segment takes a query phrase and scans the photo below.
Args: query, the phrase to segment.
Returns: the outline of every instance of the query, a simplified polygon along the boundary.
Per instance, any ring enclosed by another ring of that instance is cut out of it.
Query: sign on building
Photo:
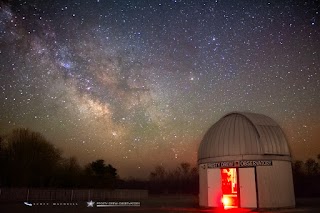
[[[272,160],[242,160],[238,161],[223,161],[219,162],[211,163],[208,164],[208,168],[222,168],[239,167],[248,167],[265,166],[272,166]]]

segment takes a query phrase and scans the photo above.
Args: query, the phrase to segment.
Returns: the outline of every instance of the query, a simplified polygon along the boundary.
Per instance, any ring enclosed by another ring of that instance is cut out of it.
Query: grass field
[[[66,212],[77,213],[98,213],[107,212],[105,213],[114,212],[141,212],[160,213],[169,212],[173,213],[180,212],[192,212],[196,213],[205,212],[227,212],[231,213],[248,212],[273,212],[286,213],[301,212],[320,213],[320,199],[297,199],[297,207],[294,209],[284,209],[262,210],[237,209],[225,211],[214,209],[200,209],[198,206],[198,201],[196,196],[186,195],[170,195],[166,196],[151,196],[147,199],[139,201],[141,206],[131,207],[97,207],[97,201],[95,201],[94,207],[87,207],[87,202],[69,203],[48,203],[30,203],[34,206],[28,206],[23,203],[0,203],[0,213],[23,212],[29,213],[34,212],[38,213],[42,212],[47,213],[62,213]],[[128,202],[133,202],[134,200],[128,200]]]

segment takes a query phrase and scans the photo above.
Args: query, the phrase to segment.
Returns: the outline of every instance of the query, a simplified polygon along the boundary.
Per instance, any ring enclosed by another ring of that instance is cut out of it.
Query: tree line
[[[118,188],[129,189],[144,189],[148,190],[150,194],[193,194],[197,195],[199,191],[199,182],[198,171],[196,167],[191,167],[190,163],[183,162],[174,169],[170,170],[160,165],[156,166],[149,176],[147,180],[143,180],[130,177],[124,180],[121,180],[121,184],[119,184]]]
[[[149,179],[150,185],[149,190],[153,193],[179,193],[198,194],[199,189],[199,180],[198,171],[197,167],[193,167],[193,169],[189,163],[181,163],[177,168],[171,171],[166,171],[163,166],[159,166],[155,167],[154,171],[150,173]]]
[[[161,166],[156,166],[150,173],[148,180],[141,180],[133,178],[121,179],[117,173],[117,169],[110,164],[106,164],[102,158],[91,162],[84,166],[80,166],[75,157],[65,158],[62,157],[62,152],[49,142],[39,133],[26,129],[14,129],[10,134],[4,136],[0,136],[0,187],[37,187],[70,188],[98,188],[111,189],[115,188],[138,189],[147,189],[151,193],[187,193],[198,194],[199,190],[199,179],[197,167],[193,167],[188,163],[182,163],[174,169],[169,170]],[[316,160],[311,158],[305,161],[294,161],[292,164],[293,177],[295,193],[296,197],[320,197],[320,153]]]
[[[318,154],[316,159],[314,159],[310,158],[305,161],[300,161],[300,160],[292,162],[293,179],[294,183],[295,195],[298,197],[320,197],[320,154]]]
[[[167,172],[163,166],[157,166],[154,171],[150,173],[149,180],[141,180],[133,178],[129,178],[125,180],[120,179],[116,168],[109,164],[106,164],[103,159],[99,159],[81,167],[75,157],[66,158],[62,157],[62,151],[58,149],[52,144],[41,134],[27,129],[19,128],[4,136],[0,136],[0,187],[40,187],[63,188],[91,188],[112,189],[116,188],[137,189],[148,189],[150,193],[186,193],[197,192],[198,184],[198,173],[196,168],[191,168],[190,163],[182,163],[175,169]]]
[[[0,187],[63,187],[84,188],[88,187],[93,188],[114,188],[116,185],[119,178],[117,171],[111,164],[106,165],[103,159],[99,159],[81,167],[75,157],[65,158],[62,157],[62,152],[45,139],[40,133],[21,128],[13,130],[10,134],[0,137]]]

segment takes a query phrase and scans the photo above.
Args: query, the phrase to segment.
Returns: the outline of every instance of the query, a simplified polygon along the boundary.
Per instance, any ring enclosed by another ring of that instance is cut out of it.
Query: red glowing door
[[[238,207],[238,192],[237,169],[235,168],[224,168],[222,170],[221,168],[221,173],[222,193],[222,202],[225,209],[234,208]]]

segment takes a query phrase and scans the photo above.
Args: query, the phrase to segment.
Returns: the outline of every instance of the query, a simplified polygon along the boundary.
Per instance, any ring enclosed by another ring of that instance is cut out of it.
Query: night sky
[[[285,131],[294,159],[304,159],[320,154],[320,1],[240,1],[164,0],[160,1],[126,0],[55,0],[1,1],[0,14],[0,134],[9,133],[13,128],[23,127],[42,133],[49,141],[62,150],[65,157],[76,156],[81,165],[100,158],[116,167],[121,177],[146,177],[156,164],[172,168],[185,161],[196,165],[198,145],[207,129],[225,114],[234,111],[248,111],[265,114],[276,120]]]

